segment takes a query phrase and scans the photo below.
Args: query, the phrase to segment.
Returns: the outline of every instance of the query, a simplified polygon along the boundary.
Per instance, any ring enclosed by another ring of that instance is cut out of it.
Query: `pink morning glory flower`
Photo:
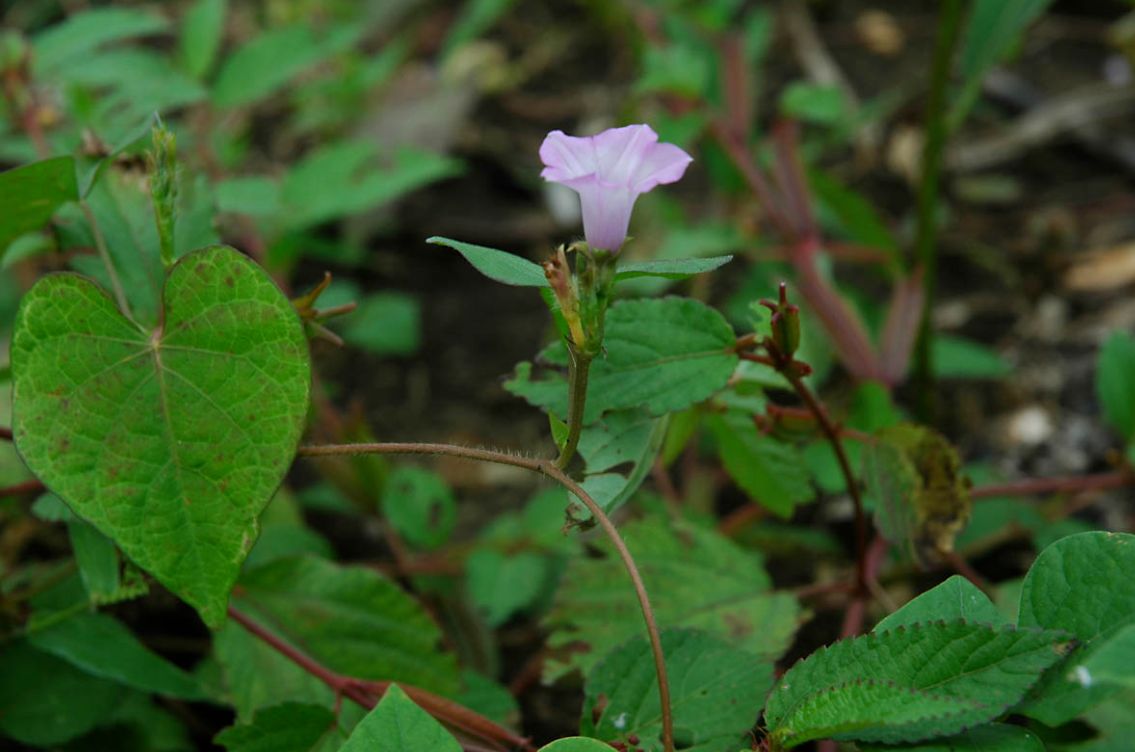
[[[571,137],[558,130],[549,133],[538,151],[545,167],[540,175],[547,180],[561,183],[575,190],[580,197],[586,241],[591,248],[617,252],[624,243],[631,213],[637,197],[658,185],[672,183],[681,178],[692,159],[684,150],[672,144],[658,143],[658,136],[647,124],[609,129],[593,137]]]

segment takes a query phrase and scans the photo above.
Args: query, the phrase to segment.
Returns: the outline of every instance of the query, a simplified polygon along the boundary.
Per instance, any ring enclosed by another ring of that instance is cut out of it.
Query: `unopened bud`
[[[542,266],[575,345],[582,348],[586,340],[582,323],[580,318],[578,300],[572,281],[571,272],[567,262],[564,246],[560,245],[557,249],[556,254],[549,261],[543,262]]]
[[[772,316],[770,321],[771,329],[771,338],[783,357],[788,358],[792,357],[799,345],[800,339],[799,307],[788,302],[786,283],[781,282],[779,288],[779,302],[764,300],[759,301],[761,305],[772,311]]]

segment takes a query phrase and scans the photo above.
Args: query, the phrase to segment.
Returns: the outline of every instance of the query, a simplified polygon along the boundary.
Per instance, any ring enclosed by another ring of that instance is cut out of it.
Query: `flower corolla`
[[[681,178],[692,158],[676,145],[658,142],[658,135],[647,125],[642,124],[609,129],[592,137],[571,137],[558,130],[549,133],[538,151],[545,166],[541,174],[544,179],[563,184],[575,190],[580,198],[586,242],[594,250],[606,250],[616,254],[625,241],[631,213],[637,197],[658,185],[672,183]]]

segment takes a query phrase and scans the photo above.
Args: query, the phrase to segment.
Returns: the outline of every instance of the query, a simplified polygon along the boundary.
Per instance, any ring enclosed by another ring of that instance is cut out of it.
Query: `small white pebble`
[[[1010,439],[1015,443],[1030,445],[1040,444],[1053,435],[1055,429],[1049,413],[1042,407],[1037,404],[1020,409],[1010,417],[1007,428]]]

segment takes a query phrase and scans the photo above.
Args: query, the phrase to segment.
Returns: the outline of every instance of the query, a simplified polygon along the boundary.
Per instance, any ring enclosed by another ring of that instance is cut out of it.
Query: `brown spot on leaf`
[[[225,282],[226,286],[231,287],[229,288],[234,287],[235,282],[233,276],[229,275],[231,276],[226,277]]]

